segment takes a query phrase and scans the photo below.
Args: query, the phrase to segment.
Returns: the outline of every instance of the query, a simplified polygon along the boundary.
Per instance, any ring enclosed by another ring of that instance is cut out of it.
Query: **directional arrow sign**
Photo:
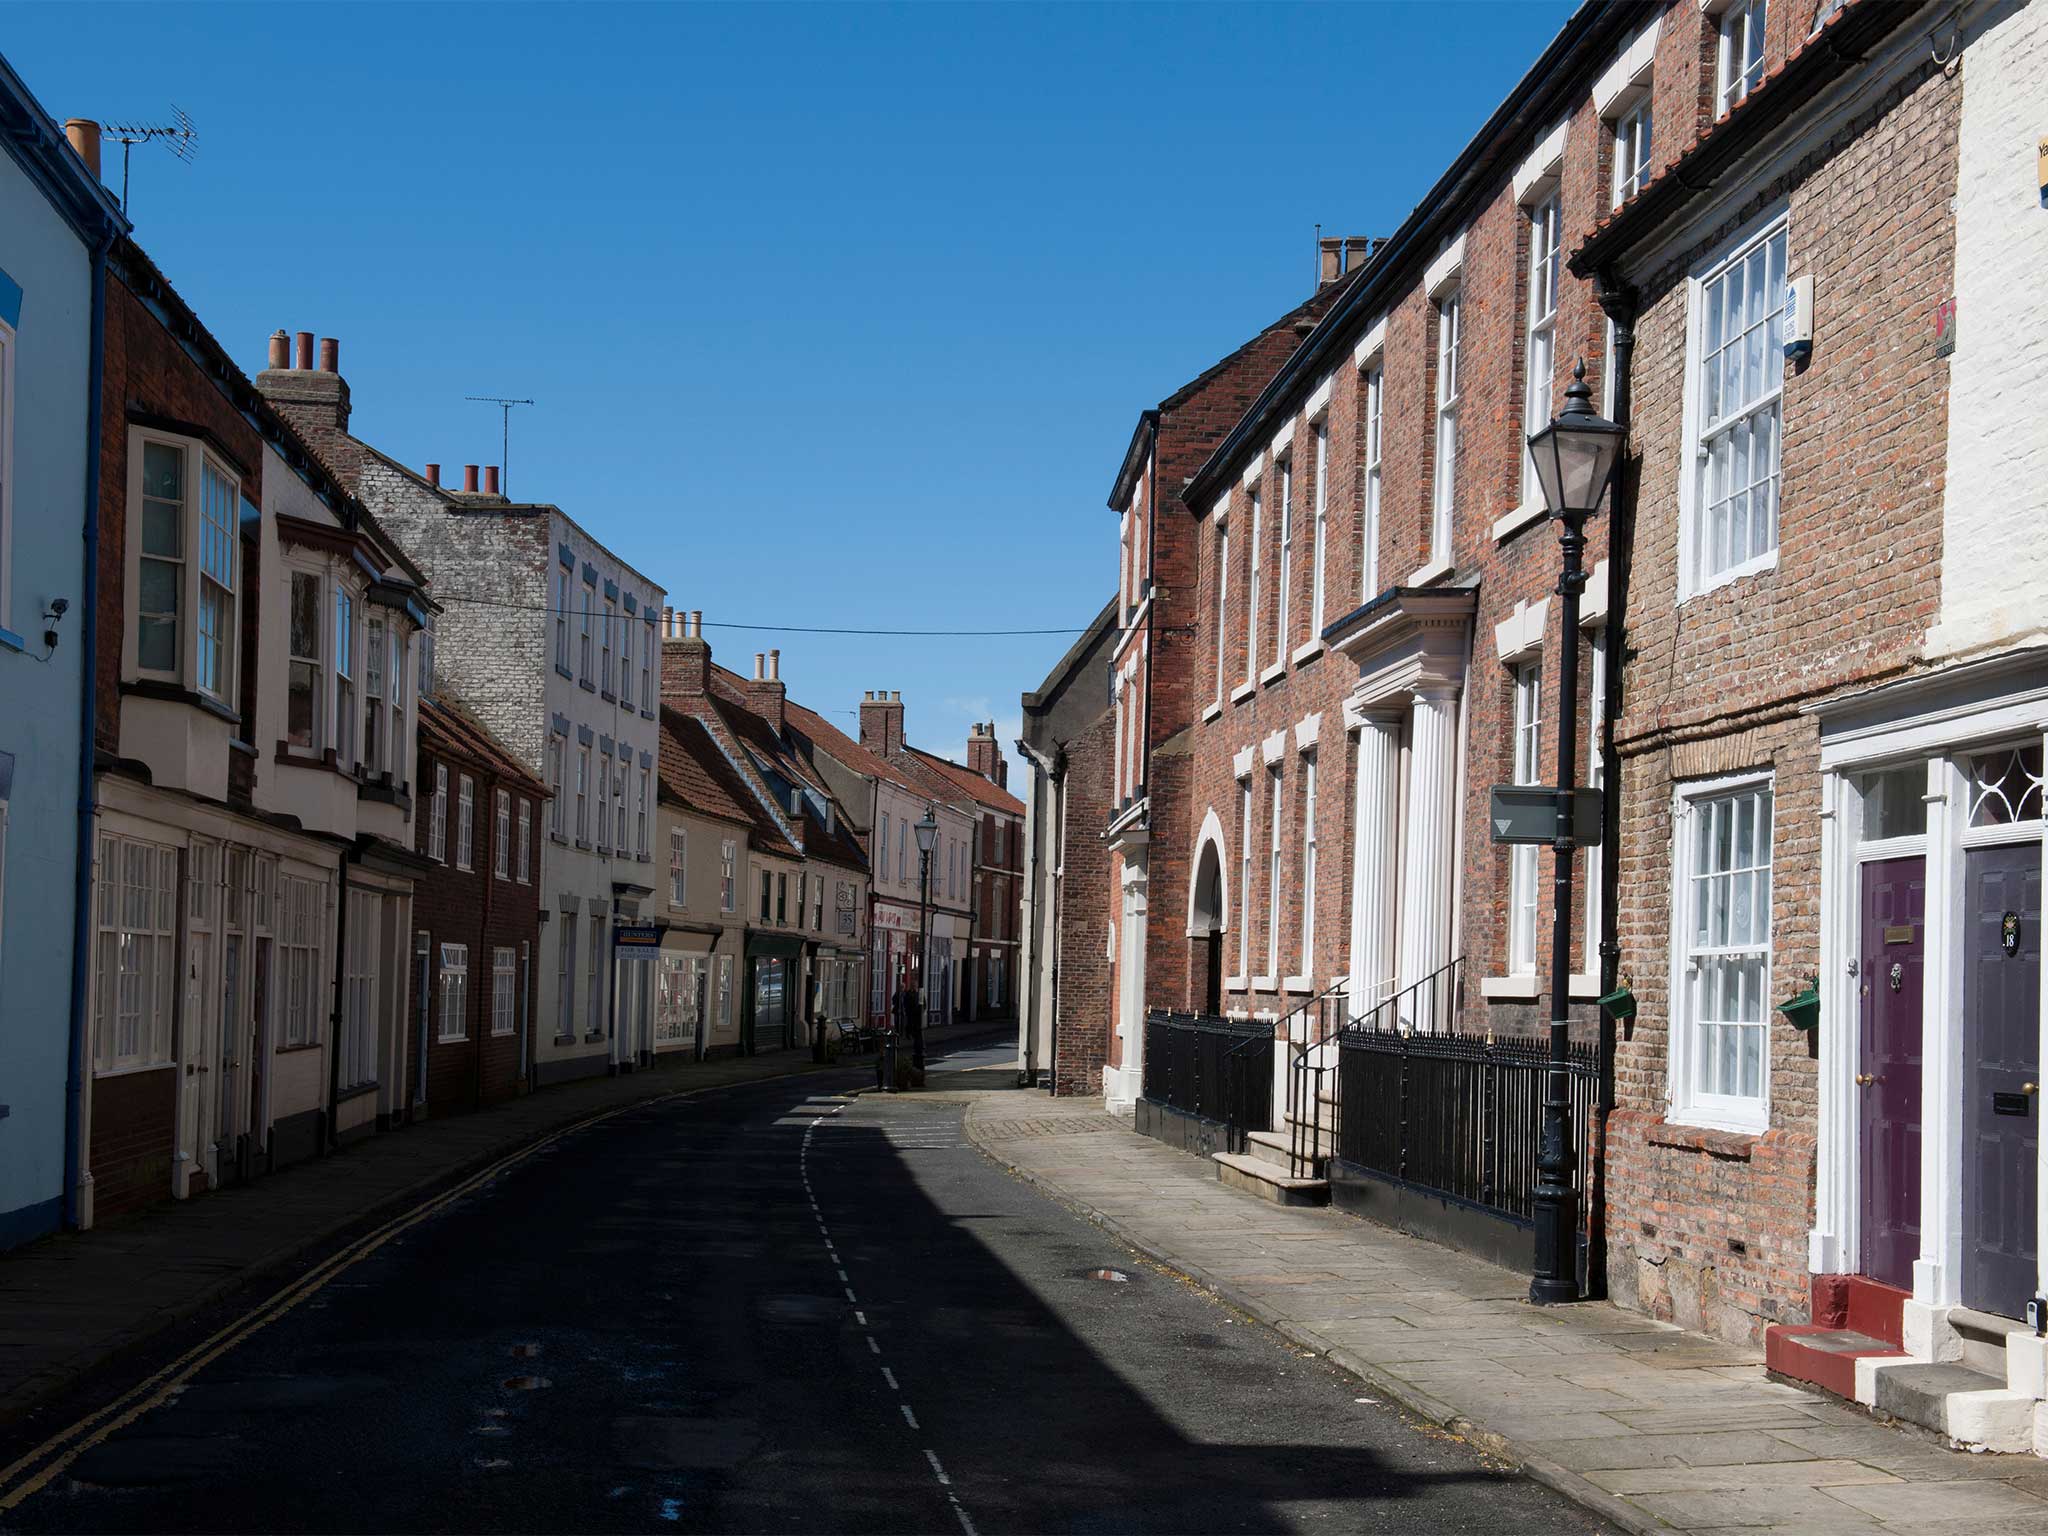
[[[1558,836],[1557,792],[1546,786],[1498,785],[1492,789],[1490,815],[1493,842],[1513,844],[1551,844]],[[1580,846],[1598,846],[1602,843],[1601,795],[1598,789],[1583,787],[1573,790],[1573,823],[1571,834]]]

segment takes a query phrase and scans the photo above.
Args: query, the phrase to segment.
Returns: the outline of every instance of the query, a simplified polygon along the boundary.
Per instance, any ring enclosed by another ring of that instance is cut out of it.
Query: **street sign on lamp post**
[[[1585,522],[1596,512],[1619,457],[1627,429],[1596,414],[1580,360],[1562,412],[1528,439],[1532,465],[1550,515],[1559,522],[1563,570],[1559,582],[1563,642],[1559,648],[1559,722],[1553,816],[1555,862],[1548,1054],[1534,1190],[1534,1267],[1529,1298],[1537,1304],[1579,1299],[1576,1257],[1577,1197],[1572,1185],[1574,1155],[1569,1096],[1569,998],[1575,850],[1577,687],[1580,598],[1585,582]]]

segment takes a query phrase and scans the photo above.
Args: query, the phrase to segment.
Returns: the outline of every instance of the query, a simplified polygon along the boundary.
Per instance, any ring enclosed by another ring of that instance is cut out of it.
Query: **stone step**
[[[1931,1429],[1960,1447],[2012,1452],[2032,1450],[2035,1400],[2029,1394],[2008,1390],[2003,1375],[1994,1377],[1959,1362],[1933,1363],[1878,1364],[1871,1372],[1875,1387],[1868,1402],[1878,1413]]]
[[[1856,1362],[1861,1358],[1904,1361],[1908,1358],[1890,1341],[1850,1329],[1811,1325],[1773,1325],[1766,1330],[1766,1368],[1800,1382],[1816,1386],[1849,1400],[1857,1401]]]
[[[1326,1179],[1292,1177],[1282,1168],[1253,1155],[1221,1152],[1213,1154],[1219,1182],[1278,1204],[1299,1206],[1328,1204],[1329,1187]]]
[[[1247,1134],[1247,1153],[1286,1172],[1292,1172],[1296,1134],[1291,1126],[1281,1131],[1254,1131]],[[1316,1166],[1312,1171],[1319,1176],[1333,1149],[1327,1131],[1315,1131],[1304,1128],[1300,1140],[1303,1152]]]
[[[2007,1339],[2009,1335],[2030,1333],[2028,1326],[2023,1322],[1958,1306],[1948,1313],[1947,1320],[1962,1342],[1961,1363],[1984,1374],[1995,1377],[2003,1384],[2007,1379]]]

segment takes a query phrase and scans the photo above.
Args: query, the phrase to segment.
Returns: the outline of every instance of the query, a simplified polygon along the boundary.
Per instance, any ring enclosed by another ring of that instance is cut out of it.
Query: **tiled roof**
[[[765,825],[767,833],[780,840],[780,830],[753,808],[752,797],[714,742],[703,724],[691,715],[664,705],[660,711],[659,778],[661,792],[673,801],[704,815],[754,828]]]
[[[985,807],[1019,816],[1026,812],[1023,802],[1003,788],[966,766],[919,749],[911,748],[919,759],[951,781]]]
[[[516,782],[522,789],[544,800],[550,796],[545,784],[525,766],[444,683],[422,698],[418,716],[421,746],[440,756],[463,760],[482,767],[501,778]]]

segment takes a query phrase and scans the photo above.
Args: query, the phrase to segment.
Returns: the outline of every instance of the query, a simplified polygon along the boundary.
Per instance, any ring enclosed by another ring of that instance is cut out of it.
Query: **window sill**
[[[574,681],[574,675],[569,668],[557,662],[554,667],[555,673],[565,680]]]
[[[0,647],[17,652],[26,652],[26,643],[22,636],[4,628],[0,628]]]
[[[1574,974],[1569,979],[1569,997],[1571,1001],[1596,1001],[1603,994],[1597,974]]]
[[[579,851],[589,852],[593,851],[592,846],[588,841],[580,838],[575,841],[574,845]]]
[[[1262,671],[1259,676],[1259,685],[1268,686],[1282,679],[1287,673],[1287,663],[1283,660],[1274,663]]]
[[[374,1079],[367,1082],[355,1085],[337,1092],[334,1101],[337,1105],[376,1093],[381,1085]]]
[[[1214,721],[1221,717],[1223,706],[1221,699],[1207,705],[1201,713],[1201,718],[1205,723]]]
[[[1320,638],[1311,640],[1300,647],[1292,654],[1291,663],[1294,667],[1298,668],[1312,661],[1324,653],[1326,646]]]
[[[1423,587],[1431,585],[1450,576],[1455,568],[1453,563],[1448,561],[1439,561],[1432,563],[1427,563],[1410,573],[1405,584],[1412,587]]]
[[[140,678],[119,683],[120,694],[186,705],[210,714],[231,725],[239,726],[242,718],[237,711],[209,695],[166,680],[153,678]]]
[[[1533,503],[1525,503],[1495,521],[1490,529],[1491,537],[1497,542],[1504,542],[1527,527],[1548,517],[1548,507],[1540,501]]]
[[[603,1030],[593,1030],[588,1032],[582,1037],[584,1043],[596,1043],[606,1038]]]
[[[1699,585],[1687,588],[1680,593],[1679,606],[1749,577],[1776,570],[1778,563],[1778,551],[1774,549],[1765,554],[1719,572]]]
[[[1650,1145],[1681,1151],[1700,1152],[1723,1160],[1750,1162],[1756,1138],[1762,1133],[1762,1127],[1739,1127],[1732,1125],[1699,1124],[1668,1118],[1663,1123],[1648,1128],[1646,1139]]]
[[[1532,973],[1482,977],[1480,982],[1481,996],[1488,1001],[1534,1001],[1539,994],[1538,978]]]
[[[573,1032],[559,1033],[552,1037],[556,1046],[573,1045],[578,1040]]]
[[[439,1045],[464,1044],[468,1041],[467,1034],[453,1036],[437,1035],[435,1043]]]
[[[1269,974],[1251,977],[1249,985],[1251,990],[1269,992],[1276,990],[1276,978]]]
[[[595,694],[597,691],[595,684],[586,679],[578,679],[578,686],[583,690]]]
[[[93,1073],[94,1079],[100,1079],[154,1072],[169,1072],[175,1070],[175,1063],[170,1061],[148,1063],[137,1063],[113,1067],[94,1067]]]
[[[604,702],[616,704],[616,699],[614,695],[608,691],[600,690],[600,697]]]
[[[1284,978],[1281,988],[1288,993],[1311,994],[1316,991],[1314,977],[1306,975],[1297,975]]]
[[[274,1054],[280,1055],[291,1054],[321,1049],[322,1042],[315,1040],[294,1044],[287,1044],[276,1047]]]
[[[1240,976],[1227,977],[1224,984],[1226,990],[1238,992],[1245,992],[1249,986],[1246,976]]]
[[[1254,695],[1257,686],[1255,682],[1248,681],[1235,687],[1230,694],[1230,702],[1234,705],[1240,703]]]

